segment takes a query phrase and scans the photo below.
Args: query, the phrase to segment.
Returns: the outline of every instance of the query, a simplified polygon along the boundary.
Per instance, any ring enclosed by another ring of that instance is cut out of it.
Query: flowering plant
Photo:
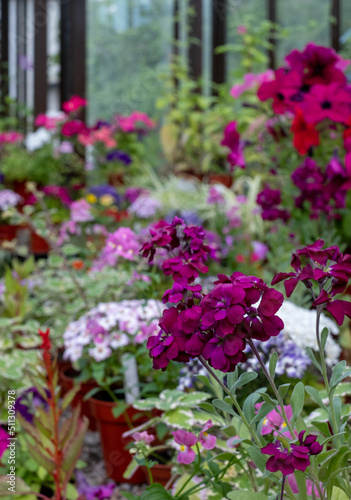
[[[222,433],[234,432],[239,437],[235,442],[242,450],[242,456],[235,455],[238,467],[245,467],[246,459],[252,460],[247,477],[252,485],[245,485],[262,498],[275,498],[279,492],[281,497],[307,499],[309,495],[325,499],[343,495],[350,496],[350,485],[348,447],[351,439],[349,421],[350,407],[341,403],[342,383],[351,373],[344,360],[336,364],[330,375],[325,360],[325,348],[329,333],[328,328],[320,329],[321,313],[326,309],[341,326],[345,315],[351,317],[350,303],[337,296],[345,290],[350,277],[351,256],[342,254],[336,246],[323,249],[324,241],[320,240],[297,251],[292,256],[293,273],[279,273],[273,280],[273,285],[284,280],[287,296],[291,295],[298,283],[302,282],[312,294],[316,311],[316,339],[318,346],[318,358],[309,347],[306,352],[323,381],[325,389],[323,396],[316,388],[299,382],[291,389],[291,383],[277,387],[274,380],[278,357],[276,353],[272,355],[267,368],[254,341],[266,342],[283,332],[284,324],[278,313],[285,299],[280,292],[267,286],[261,279],[235,272],[229,277],[220,274],[211,291],[206,295],[186,285],[178,291],[178,275],[174,273],[175,286],[165,294],[165,300],[171,300],[172,307],[164,310],[159,333],[148,340],[148,347],[155,369],[166,369],[171,360],[185,362],[197,357],[211,375],[212,385],[208,383],[217,397],[203,408],[211,416],[223,413],[230,424],[221,428]],[[246,358],[245,345],[250,346],[269,384],[269,392],[264,386],[250,394],[240,406],[237,397],[237,388],[255,379],[258,374],[249,372],[239,375],[238,367]],[[222,495],[233,499],[237,493],[246,496],[238,484],[231,493],[220,484]],[[190,450],[195,443],[184,434],[184,443],[188,464],[193,454]],[[311,414],[305,407],[305,393],[320,408]],[[190,492],[199,491],[205,487],[205,478]],[[180,495],[174,498],[186,498],[187,492],[183,488]],[[198,470],[190,467],[190,478],[194,477]],[[218,386],[226,397],[218,397]],[[165,235],[157,235],[157,240],[161,242]],[[289,397],[289,406],[283,400]],[[156,235],[152,235],[152,241],[156,241]],[[228,459],[234,455],[228,452]]]

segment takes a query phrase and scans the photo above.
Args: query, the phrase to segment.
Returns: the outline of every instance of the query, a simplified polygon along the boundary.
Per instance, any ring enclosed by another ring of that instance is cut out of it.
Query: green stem
[[[257,349],[252,340],[248,338],[248,343],[253,352],[258,360],[267,379],[270,384],[275,395],[278,401],[283,418],[292,438],[296,435],[295,434],[290,422],[286,414],[283,400],[280,395],[272,377],[270,375]]]
[[[284,495],[285,483],[286,478],[287,477],[283,476],[282,481],[282,485],[281,489],[280,500],[283,500],[284,499]]]
[[[255,429],[250,425],[242,411],[239,404],[236,399],[231,392],[223,383],[218,377],[202,356],[199,356],[199,360],[207,370],[210,374],[217,382],[221,386],[223,390],[231,399],[244,424],[248,429],[260,447],[264,446],[264,444],[257,434]]]
[[[147,465],[145,465],[147,469],[148,473],[148,474],[150,485],[152,485],[154,481],[153,482],[153,478],[150,467]],[[143,456],[146,463],[147,463],[147,458],[144,452],[143,455]]]
[[[333,397],[331,393],[330,389],[325,360],[324,351],[321,344],[319,329],[320,331],[320,317],[323,309],[323,305],[321,306],[317,306],[316,325],[316,337],[319,350],[320,354],[322,373],[324,382],[328,396],[329,400],[331,417],[332,422],[331,423],[333,430],[333,434],[338,434],[338,425],[336,419],[333,401]],[[335,444],[337,448],[340,446],[340,437],[335,435]]]
[[[120,401],[113,392],[108,385],[104,386],[103,385],[103,389],[109,394],[113,401],[113,402],[121,404],[120,403]],[[126,411],[124,411],[123,414],[127,424],[130,430],[134,429],[131,421]]]
[[[201,456],[199,446],[197,442],[196,444],[198,455],[198,459],[195,465],[194,471],[189,477],[183,485],[177,494],[178,495],[180,495],[187,485],[192,479],[196,474],[199,469],[201,461]],[[188,493],[187,491],[187,495],[188,497]]]

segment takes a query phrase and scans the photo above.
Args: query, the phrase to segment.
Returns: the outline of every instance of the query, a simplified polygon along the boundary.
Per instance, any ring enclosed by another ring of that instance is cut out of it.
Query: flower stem
[[[258,360],[267,379],[270,384],[275,395],[279,403],[280,409],[286,425],[290,433],[292,438],[294,437],[294,431],[288,418],[285,411],[283,399],[281,397],[272,377],[270,375],[257,349],[252,340],[248,338],[248,343],[253,352]]]
[[[283,500],[284,496],[285,483],[286,477],[284,476],[283,475],[282,484],[280,498],[280,500]]]
[[[334,434],[338,434],[338,424],[337,424],[332,395],[330,389],[325,360],[324,351],[321,344],[320,333],[320,317],[323,309],[323,305],[321,306],[317,306],[316,323],[316,338],[319,350],[321,363],[322,373],[325,386],[328,395],[330,407],[331,419],[331,424]],[[340,445],[340,436],[335,436],[335,443],[338,448]]]
[[[221,386],[223,390],[231,399],[244,424],[248,429],[254,438],[257,443],[261,448],[264,444],[257,434],[255,429],[250,425],[242,411],[240,406],[238,402],[231,392],[218,377],[202,356],[199,356],[199,360],[210,374],[217,382]]]

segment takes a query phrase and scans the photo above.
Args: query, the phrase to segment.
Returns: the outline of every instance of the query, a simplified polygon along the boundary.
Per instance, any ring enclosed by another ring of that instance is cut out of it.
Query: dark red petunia
[[[291,129],[294,134],[293,144],[297,151],[302,155],[306,155],[312,146],[316,146],[319,145],[319,134],[315,127],[315,124],[306,122],[304,115],[301,109],[297,108],[294,120]]]

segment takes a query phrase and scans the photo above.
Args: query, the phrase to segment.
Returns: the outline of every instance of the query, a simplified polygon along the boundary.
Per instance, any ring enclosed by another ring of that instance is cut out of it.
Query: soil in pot
[[[93,431],[97,431],[97,425],[94,417],[91,412],[90,406],[88,400],[85,401],[84,398],[92,389],[98,387],[97,383],[93,380],[85,382],[81,382],[81,388],[76,395],[73,400],[71,404],[73,408],[77,407],[79,403],[81,406],[81,415],[87,417],[89,421],[89,430]],[[64,367],[59,373],[59,377],[62,388],[64,393],[66,393],[73,388],[75,384],[75,380],[80,374],[71,367]]]
[[[92,413],[96,419],[101,438],[104,460],[108,477],[119,483],[141,484],[145,483],[145,477],[141,468],[138,468],[129,480],[123,478],[123,475],[132,458],[126,446],[133,441],[131,437],[123,438],[122,435],[130,429],[130,422],[135,427],[147,421],[150,418],[142,415],[141,412],[129,406],[121,415],[116,418],[113,414],[113,408],[118,407],[118,403],[112,401],[110,396],[105,391],[101,391],[88,400],[89,401]]]

